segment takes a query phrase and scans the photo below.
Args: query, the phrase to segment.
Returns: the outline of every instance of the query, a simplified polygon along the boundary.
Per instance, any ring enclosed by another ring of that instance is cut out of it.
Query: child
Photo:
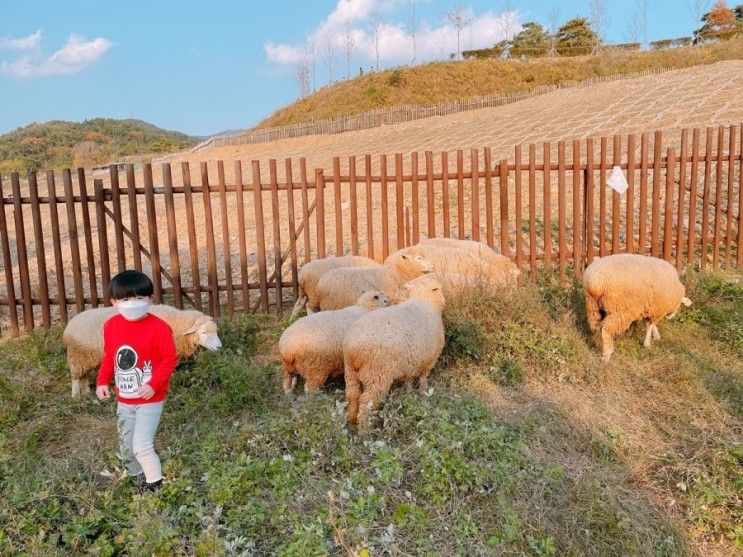
[[[96,394],[100,400],[107,400],[112,395],[109,386],[113,375],[118,402],[117,413],[121,455],[129,474],[136,477],[144,473],[146,489],[154,491],[162,484],[161,463],[153,445],[170,379],[178,360],[171,327],[158,317],[148,312],[154,285],[146,274],[133,270],[125,270],[112,278],[108,287],[112,305],[117,308],[118,314],[108,319],[103,326],[104,349],[102,362],[98,373]]]

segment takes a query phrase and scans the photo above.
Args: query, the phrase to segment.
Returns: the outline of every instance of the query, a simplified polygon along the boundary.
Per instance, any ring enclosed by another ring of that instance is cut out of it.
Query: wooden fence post
[[[266,257],[262,194],[262,190],[260,161],[252,160],[252,183],[256,231],[257,256],[259,273],[260,301],[261,309],[266,312],[268,311],[268,283]],[[322,249],[324,258],[324,229],[322,236],[323,242]],[[320,226],[318,213],[318,230]],[[318,247],[319,243],[320,234],[318,234]],[[320,204],[318,201],[318,209]]]
[[[5,271],[6,289],[11,327],[11,334],[18,337],[19,331],[19,327],[17,307],[17,301],[15,291],[13,272],[13,266],[11,258],[10,247],[5,206],[5,202],[2,183],[2,177],[0,174],[0,243],[2,247],[3,266]]]
[[[508,213],[509,209],[508,204],[508,186],[509,176],[508,161],[504,159],[500,161],[499,172],[500,196],[500,230],[501,252],[505,256],[510,257],[510,247],[508,239]]]

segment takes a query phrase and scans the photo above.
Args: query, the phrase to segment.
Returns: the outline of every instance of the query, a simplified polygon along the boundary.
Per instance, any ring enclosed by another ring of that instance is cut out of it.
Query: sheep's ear
[[[187,335],[195,333],[198,329],[199,327],[199,323],[194,323],[192,326],[183,333],[184,336]]]

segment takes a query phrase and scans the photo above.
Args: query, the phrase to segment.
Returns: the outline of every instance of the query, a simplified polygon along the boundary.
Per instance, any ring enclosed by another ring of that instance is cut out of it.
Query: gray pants
[[[162,479],[162,475],[160,459],[154,449],[154,437],[161,417],[164,401],[154,403],[136,404],[132,405],[119,402],[117,408],[118,427],[120,442],[120,455],[123,460],[129,475],[136,476],[144,473],[146,482],[151,483]]]

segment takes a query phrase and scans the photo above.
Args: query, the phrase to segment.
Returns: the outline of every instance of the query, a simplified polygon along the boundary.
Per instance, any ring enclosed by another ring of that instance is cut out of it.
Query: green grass
[[[727,555],[743,549],[741,410],[742,370],[740,344],[742,286],[738,277],[692,273],[684,278],[694,305],[659,327],[664,338],[649,351],[641,347],[642,327],[634,327],[619,340],[613,362],[604,366],[586,331],[580,289],[539,286],[496,295],[477,293],[447,302],[447,347],[431,377],[432,390],[425,396],[394,388],[366,436],[348,434],[341,381],[313,396],[283,397],[275,357],[276,341],[286,323],[267,316],[222,318],[219,325],[225,348],[217,353],[201,352],[177,369],[157,440],[167,482],[157,494],[139,495],[130,483],[116,457],[115,404],[71,400],[59,328],[4,343],[0,356],[0,555],[317,555],[368,554],[461,555],[686,555],[710,550]]]

